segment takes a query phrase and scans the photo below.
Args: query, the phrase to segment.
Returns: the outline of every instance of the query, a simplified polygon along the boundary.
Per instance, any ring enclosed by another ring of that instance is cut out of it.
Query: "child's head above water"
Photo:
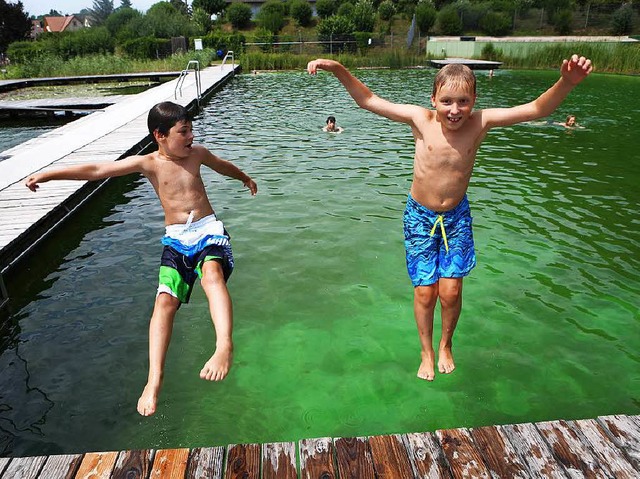
[[[565,124],[567,126],[575,126],[576,124],[576,119],[575,115],[568,115],[566,119]]]
[[[190,123],[192,121],[188,111],[186,108],[180,105],[168,101],[159,103],[152,107],[149,112],[147,122],[149,131],[152,135],[156,130],[161,134],[166,136],[171,128],[180,122],[186,122]]]
[[[432,96],[436,96],[438,92],[445,84],[456,88],[461,88],[475,96],[476,92],[476,79],[475,75],[471,69],[465,65],[461,64],[453,63],[442,67],[434,78]]]

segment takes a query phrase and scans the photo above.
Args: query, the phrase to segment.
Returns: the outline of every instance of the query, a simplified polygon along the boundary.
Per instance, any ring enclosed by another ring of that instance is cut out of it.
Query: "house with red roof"
[[[54,32],[73,31],[78,30],[84,28],[84,25],[82,21],[74,15],[68,16],[44,16],[44,31],[49,32]]]

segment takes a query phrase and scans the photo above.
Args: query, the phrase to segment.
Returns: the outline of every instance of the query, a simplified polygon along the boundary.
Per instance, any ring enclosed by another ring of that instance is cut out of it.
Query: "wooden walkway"
[[[198,108],[196,76],[191,70],[186,77],[167,82],[88,115],[3,152],[0,159],[0,293],[0,304],[6,297],[6,277],[3,285],[2,276],[16,262],[99,188],[105,182],[59,181],[42,184],[37,193],[30,192],[24,185],[25,177],[44,168],[100,161],[115,161],[123,157],[142,152],[153,143],[146,126],[147,112],[156,103],[167,100],[182,104],[193,111]],[[201,70],[201,92],[203,101],[231,78],[240,67],[234,64],[213,66]]]
[[[182,478],[309,479],[347,479],[478,478],[601,478],[634,479],[640,477],[640,416],[606,416],[591,420],[557,421],[464,429],[439,430],[434,432],[352,438],[301,439],[296,446],[294,442],[174,449],[125,451],[16,458],[0,458],[0,479],[110,479]]]
[[[111,96],[95,97],[54,98],[23,100],[0,101],[0,119],[8,117],[13,118],[19,116],[34,116],[38,114],[47,114],[52,115],[56,113],[87,113],[95,111],[129,99],[130,95],[109,95]]]

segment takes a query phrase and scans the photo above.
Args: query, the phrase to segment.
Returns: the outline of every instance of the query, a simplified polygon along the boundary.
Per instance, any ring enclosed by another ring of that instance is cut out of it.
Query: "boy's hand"
[[[35,192],[39,187],[40,186],[36,183],[43,182],[38,178],[37,174],[32,176],[28,177],[25,183],[25,186],[29,188],[31,191]]]
[[[312,60],[314,61],[310,61],[307,66],[307,72],[312,75],[315,75],[317,72],[318,67],[320,60]]]
[[[258,190],[257,184],[249,177],[247,179],[243,181],[243,185],[249,189],[253,197],[254,196],[255,196]]]
[[[318,69],[328,70],[329,71],[333,71],[332,68],[333,65],[338,65],[338,63],[332,60],[320,59],[315,59],[317,60],[310,61],[307,66],[307,70],[309,74],[314,75],[316,74]]]
[[[593,67],[590,59],[574,54],[570,60],[563,60],[561,68],[561,73],[562,77],[573,85],[576,85],[582,81],[586,76],[592,72]]]

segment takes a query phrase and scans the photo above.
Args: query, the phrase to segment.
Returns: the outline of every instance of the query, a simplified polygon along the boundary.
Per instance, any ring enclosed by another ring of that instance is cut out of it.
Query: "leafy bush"
[[[352,20],[347,17],[335,15],[320,21],[317,28],[318,35],[318,39],[323,42],[344,42],[353,40],[353,33],[356,29]],[[324,52],[339,52],[349,48],[347,43],[332,43],[323,45]]]
[[[141,18],[143,15],[137,10],[130,8],[119,8],[107,18],[104,24],[112,36],[116,37],[120,30],[135,19]]]
[[[395,6],[391,0],[385,0],[380,3],[378,9],[378,13],[381,20],[387,21],[391,20],[395,12]]]
[[[358,0],[355,5],[353,13],[350,18],[351,18],[357,31],[367,32],[374,30],[376,15],[376,11],[371,0]]]
[[[275,34],[279,32],[285,24],[285,12],[283,3],[278,0],[268,0],[261,8],[256,17],[256,19],[260,27],[268,30]]]
[[[305,0],[293,0],[290,5],[290,16],[301,26],[308,26],[311,22],[313,12],[312,8],[309,3]]]
[[[634,12],[631,4],[627,3],[615,11],[612,17],[612,33],[615,35],[628,35],[633,31],[634,23]]]
[[[437,12],[435,8],[431,2],[419,2],[415,10],[416,18],[416,23],[419,30],[422,35],[427,35],[431,30],[436,21],[437,16]]]
[[[17,41],[10,44],[7,49],[7,56],[11,59],[13,63],[24,63],[31,59],[35,59],[43,55],[44,51],[40,42],[24,41]]]
[[[273,44],[275,40],[275,36],[273,32],[268,29],[260,27],[255,30],[254,35],[253,41],[256,43],[261,43],[260,47],[263,52],[270,52],[273,48]]]
[[[231,33],[231,34],[219,31],[211,32],[202,38],[204,47],[209,48],[215,51],[220,50],[227,51],[231,50],[237,55],[243,51],[246,40],[244,35],[237,33]]]
[[[316,13],[320,19],[325,19],[330,17],[336,13],[338,8],[338,4],[336,0],[316,0]]]
[[[462,23],[457,8],[453,5],[447,5],[440,10],[437,16],[437,21],[440,32],[444,35],[459,35],[463,32]]]
[[[170,40],[164,39],[158,39],[154,37],[142,37],[136,39],[128,40],[120,46],[122,52],[131,58],[138,59],[150,59],[163,57],[169,55],[171,52],[171,44]]]
[[[234,28],[239,29],[247,27],[251,23],[252,12],[250,6],[244,3],[237,3],[233,2],[228,8],[226,12],[227,18]]]
[[[495,47],[492,43],[488,43],[482,48],[481,53],[481,58],[485,60],[494,61],[501,61],[503,54],[501,50],[495,48]]]
[[[354,4],[348,1],[346,1],[339,6],[336,14],[340,16],[351,17],[352,17],[354,12],[355,6]]]
[[[571,10],[566,9],[559,12],[554,15],[554,22],[555,28],[558,34],[563,35],[568,35],[572,33],[573,29],[572,24],[573,16]]]
[[[506,15],[505,13],[492,11],[483,16],[480,21],[480,27],[485,33],[491,36],[504,36],[509,34],[512,29],[512,23],[511,18]]]

